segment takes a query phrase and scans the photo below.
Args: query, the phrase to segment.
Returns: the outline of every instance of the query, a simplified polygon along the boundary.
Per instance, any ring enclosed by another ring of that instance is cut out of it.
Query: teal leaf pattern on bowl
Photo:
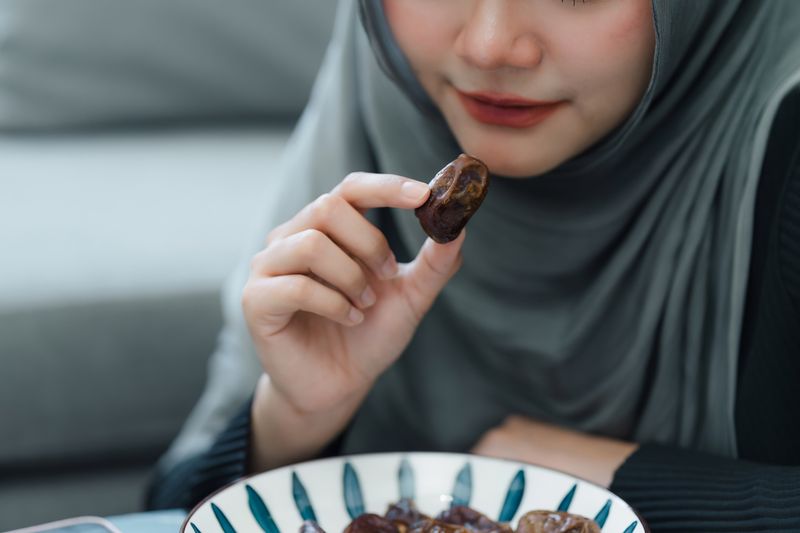
[[[562,500],[557,509],[557,511],[562,512],[568,512],[577,489],[577,484],[574,484],[570,490],[565,496]]]
[[[609,515],[612,503],[610,499],[608,499],[605,504],[597,514],[594,519],[600,528],[604,527],[605,524]]]
[[[213,512],[218,522],[224,533],[236,533],[236,531],[233,527],[228,519],[219,507],[212,502],[211,507]]]
[[[629,525],[625,530],[624,533],[633,533],[635,530],[639,522],[635,521]]]
[[[398,474],[399,492],[401,499],[408,499],[413,500],[415,496],[415,483],[414,472],[407,458],[403,458],[398,469]]]
[[[517,513],[523,497],[525,489],[525,477],[524,470],[520,469],[513,478],[507,491],[505,499],[498,517],[498,522],[510,522]]]
[[[192,528],[194,533],[201,533],[201,532],[197,526],[192,522],[190,524]]]
[[[471,499],[472,487],[472,472],[470,463],[468,461],[458,473],[455,482],[452,494],[452,501],[451,506],[468,506]]]
[[[344,466],[343,482],[345,505],[349,515],[353,520],[365,512],[362,493],[359,480],[356,472],[349,460]]]
[[[303,519],[318,522],[317,518],[305,488],[296,472],[292,471],[292,494],[299,513]]]
[[[248,504],[252,514],[264,532],[269,533],[280,533],[280,532],[263,500],[260,496],[250,485],[246,485],[246,489],[248,496]]]

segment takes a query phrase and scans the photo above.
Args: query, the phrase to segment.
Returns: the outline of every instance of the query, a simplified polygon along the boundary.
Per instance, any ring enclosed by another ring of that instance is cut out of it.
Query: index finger
[[[363,214],[367,209],[381,207],[392,207],[409,209],[418,207],[424,203],[430,193],[430,189],[427,183],[396,175],[356,172],[350,174],[338,185],[330,193],[339,196],[356,208]]]

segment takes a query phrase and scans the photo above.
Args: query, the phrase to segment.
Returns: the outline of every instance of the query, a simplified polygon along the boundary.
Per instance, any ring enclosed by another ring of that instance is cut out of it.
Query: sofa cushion
[[[304,105],[328,40],[336,4],[335,0],[134,0],[5,0],[0,3],[0,129],[52,128],[135,120],[161,120],[267,116],[296,116]]]
[[[221,319],[218,293],[177,293],[154,297],[130,297],[126,299],[0,313],[0,351],[4,384],[0,389],[0,417],[3,421],[4,435],[0,442],[0,471],[46,471],[49,467],[79,464],[125,463],[131,460],[156,457],[172,439],[201,392],[205,377],[207,355],[213,350]]]
[[[0,136],[0,175],[3,181],[0,196],[0,310],[65,304],[175,292],[216,289],[237,262],[258,221],[269,189],[271,170],[281,155],[289,130],[268,125],[259,127],[148,130],[70,134]]]

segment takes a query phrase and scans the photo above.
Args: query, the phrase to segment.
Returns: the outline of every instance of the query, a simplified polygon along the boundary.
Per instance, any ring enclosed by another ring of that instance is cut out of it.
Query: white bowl
[[[366,511],[383,515],[388,505],[404,497],[412,498],[423,513],[434,516],[454,503],[466,504],[495,520],[510,522],[515,527],[518,518],[530,510],[562,510],[595,519],[605,533],[645,533],[649,531],[643,521],[627,503],[602,487],[564,473],[529,464],[464,454],[415,452],[354,455],[318,460],[285,467],[242,479],[212,494],[190,513],[182,528],[182,533],[242,532],[297,533],[304,519],[315,519],[327,533],[341,533],[353,518]]]

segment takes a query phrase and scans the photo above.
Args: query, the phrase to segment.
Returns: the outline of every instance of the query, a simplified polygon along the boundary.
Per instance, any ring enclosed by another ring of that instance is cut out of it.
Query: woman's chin
[[[467,153],[483,161],[490,170],[491,174],[504,177],[524,179],[540,175],[552,170],[558,163],[541,158],[529,153],[525,157],[521,157],[517,154],[510,153],[506,150],[500,149],[494,149],[485,147],[477,147],[471,150],[467,149]]]
[[[464,152],[483,161],[493,175],[514,178],[527,178],[544,174],[559,165],[568,155],[564,146],[559,146],[540,134],[535,134],[491,128],[487,133],[483,127],[476,128],[471,124],[455,124],[462,127],[452,128]]]

